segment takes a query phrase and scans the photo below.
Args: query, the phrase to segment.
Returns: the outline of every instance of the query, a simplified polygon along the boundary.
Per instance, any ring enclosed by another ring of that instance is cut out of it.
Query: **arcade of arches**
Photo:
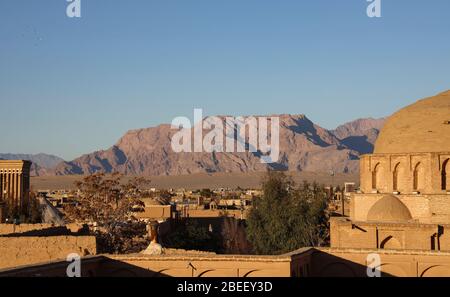
[[[430,194],[445,194],[450,191],[450,175],[446,173],[450,171],[450,153],[419,153],[408,154],[379,154],[365,155],[361,157],[360,171],[361,181],[361,191],[365,193],[392,193],[397,192],[397,194],[419,194],[423,193]]]
[[[362,156],[360,162],[360,191],[351,196],[349,217],[331,218],[331,248],[361,248],[395,250],[450,251],[450,105],[450,91],[422,100],[400,110],[388,119],[380,134],[376,143],[374,153]]]

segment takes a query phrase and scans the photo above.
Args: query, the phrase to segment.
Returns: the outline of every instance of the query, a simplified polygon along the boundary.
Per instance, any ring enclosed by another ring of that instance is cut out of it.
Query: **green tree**
[[[166,247],[173,248],[190,250],[211,251],[217,251],[219,246],[219,238],[209,231],[207,227],[201,225],[194,219],[187,219],[186,221],[176,225],[175,229],[170,233],[167,237],[163,238],[163,242]]]
[[[263,181],[263,197],[255,199],[254,204],[249,214],[248,219],[247,235],[249,240],[253,246],[256,253],[261,254],[278,254],[288,252],[302,247],[311,246],[321,246],[328,242],[328,215],[327,211],[328,201],[326,193],[323,188],[319,186],[316,183],[312,184],[305,182],[298,189],[291,179],[282,172],[269,171]]]
[[[245,220],[242,220],[230,217],[224,217],[223,219],[221,231],[222,247],[221,253],[230,254],[252,254],[252,249],[251,245],[248,240],[246,234],[246,229]]]

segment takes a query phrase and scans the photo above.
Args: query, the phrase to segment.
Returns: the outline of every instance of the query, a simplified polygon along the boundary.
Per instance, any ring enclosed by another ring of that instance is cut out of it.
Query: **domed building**
[[[402,109],[389,118],[381,132],[375,146],[374,154],[363,156],[361,160],[361,190],[365,193],[381,193],[410,194],[445,194],[450,191],[450,91],[425,99]],[[423,215],[417,215],[423,220]]]
[[[362,156],[360,162],[360,191],[351,197],[350,206],[350,216],[346,218],[332,218],[331,223],[331,246],[339,248],[361,248],[450,251],[450,90],[432,97],[421,100],[396,112],[386,122],[377,140],[373,154]]]
[[[393,195],[386,195],[381,199],[376,202],[370,209],[367,216],[367,221],[378,222],[408,222],[412,220],[411,214],[409,210],[398,198]]]

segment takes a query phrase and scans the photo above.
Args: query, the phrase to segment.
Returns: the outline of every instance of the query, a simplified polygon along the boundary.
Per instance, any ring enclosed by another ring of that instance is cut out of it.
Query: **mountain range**
[[[277,163],[267,164],[262,164],[258,153],[245,152],[241,153],[236,152],[228,153],[217,152],[209,153],[205,152],[191,153],[186,152],[176,153],[171,148],[171,137],[178,131],[167,124],[163,124],[153,127],[128,131],[111,148],[87,154],[68,162],[63,161],[52,168],[34,172],[38,175],[57,175],[90,174],[96,172],[110,173],[115,171],[130,175],[175,175],[197,173],[228,172],[247,172],[264,171],[267,167],[284,170],[296,171],[331,172],[355,173],[359,170],[359,155],[373,152],[374,143],[385,120],[371,118],[359,119],[342,125],[333,130],[327,130],[315,124],[304,115],[297,115],[283,114],[278,116],[280,120],[280,157]],[[245,141],[248,146],[248,136]]]

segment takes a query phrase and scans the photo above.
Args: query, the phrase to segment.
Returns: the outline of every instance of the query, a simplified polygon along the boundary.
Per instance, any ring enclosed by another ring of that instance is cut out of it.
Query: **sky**
[[[384,117],[417,100],[450,89],[450,0],[381,0],[381,18],[369,18],[365,12],[369,3],[365,0],[150,0],[81,0],[81,18],[66,17],[66,0],[0,0],[0,153],[50,153],[70,160],[83,154],[110,147],[128,130],[170,123],[177,116],[193,117],[193,108],[202,108],[205,115],[225,115],[304,114],[315,123],[331,129],[345,122],[364,117]]]

